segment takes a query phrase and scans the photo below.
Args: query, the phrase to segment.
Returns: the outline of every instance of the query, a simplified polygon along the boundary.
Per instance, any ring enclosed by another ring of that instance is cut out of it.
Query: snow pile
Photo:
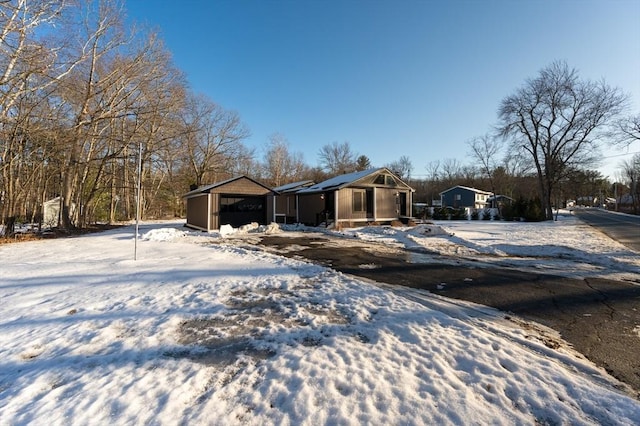
[[[451,236],[451,234],[438,225],[432,224],[422,224],[416,226],[411,229],[410,234],[422,237],[427,236],[425,237],[436,236]]]
[[[167,227],[163,228],[153,229],[149,231],[142,235],[141,239],[149,241],[163,242],[164,241],[173,241],[180,238],[184,237],[188,234],[184,231],[175,228]]]
[[[225,224],[220,226],[219,233],[222,237],[226,237],[233,234],[237,232],[237,230],[230,225],[229,224]]]
[[[255,222],[249,224],[243,225],[238,228],[235,228],[230,225],[226,224],[221,226],[219,233],[222,237],[227,237],[232,236],[237,237],[241,237],[248,234],[258,234],[256,233],[272,234],[280,232],[280,226],[276,223],[271,223],[268,225],[260,225]]]
[[[506,322],[496,311],[462,302],[457,302],[412,289],[387,289],[347,277],[331,270],[230,244],[205,244],[189,238],[179,238],[177,229],[165,231],[176,238],[159,239],[164,231],[155,226],[139,244],[138,261],[130,260],[132,228],[127,228],[75,238],[32,242],[0,246],[2,265],[0,319],[0,409],[2,424],[92,424],[487,424],[634,424],[640,416],[640,403],[614,389],[614,380],[563,345],[555,352],[531,337],[531,332]]]

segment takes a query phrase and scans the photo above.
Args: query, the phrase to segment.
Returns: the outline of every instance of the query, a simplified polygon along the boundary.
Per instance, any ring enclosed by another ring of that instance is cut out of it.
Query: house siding
[[[336,195],[338,199],[337,205],[339,214],[336,220],[343,220],[347,221],[367,219],[367,213],[366,209],[367,203],[367,195],[365,189],[351,188],[345,188],[338,191]],[[364,206],[364,211],[356,212],[353,209],[353,202],[354,192],[361,192],[365,191]]]
[[[203,194],[188,198],[186,201],[187,205],[187,225],[198,229],[209,230],[207,218],[208,212],[207,204],[209,199],[208,194]]]
[[[441,193],[442,207],[446,206],[460,208],[458,207],[478,208],[482,208],[486,206],[486,200],[490,193],[485,191],[463,187],[455,187]],[[455,199],[457,195],[461,199]]]
[[[471,191],[460,188],[452,190],[443,195],[443,206],[458,207],[471,207],[475,206],[475,193]],[[456,201],[456,195],[460,195],[460,199]]]
[[[304,205],[305,209],[300,209],[299,214],[299,222],[309,225],[315,226],[318,222],[318,216],[325,208],[325,200],[321,198],[321,194],[309,194],[307,195],[298,195],[298,201],[299,205]]]
[[[378,188],[376,191],[376,220],[383,219],[395,219],[399,217],[399,197],[396,197],[397,190],[388,188]]]
[[[275,197],[276,202],[275,211],[276,221],[288,223],[294,223],[297,219],[296,198],[296,194],[286,194],[284,195],[280,195]]]

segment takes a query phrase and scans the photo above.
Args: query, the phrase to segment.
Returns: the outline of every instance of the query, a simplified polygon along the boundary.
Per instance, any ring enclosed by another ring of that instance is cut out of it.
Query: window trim
[[[352,212],[357,213],[361,213],[366,212],[366,190],[354,189],[352,192]]]

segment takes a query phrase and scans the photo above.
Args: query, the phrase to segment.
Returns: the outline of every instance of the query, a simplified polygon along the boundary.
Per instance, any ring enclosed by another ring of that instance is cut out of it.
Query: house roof
[[[337,190],[353,184],[362,179],[368,176],[379,173],[385,173],[394,176],[395,179],[407,188],[413,190],[412,188],[398,178],[388,169],[383,167],[384,168],[373,168],[361,171],[340,175],[337,176],[303,189],[296,192],[299,194],[306,194]]]
[[[240,175],[229,179],[211,184],[201,186],[187,193],[182,196],[184,198],[194,195],[208,192],[215,188],[220,187],[240,179],[247,179],[256,184],[265,188],[270,191],[274,191],[273,189],[266,186],[244,175]]]
[[[294,192],[302,188],[306,188],[315,184],[315,182],[311,180],[306,180],[287,184],[273,188],[274,192],[281,193]]]
[[[440,195],[451,191],[457,189],[461,189],[470,191],[475,193],[489,195],[493,195],[493,193],[488,191],[480,190],[475,188],[463,186],[461,185],[457,185],[441,192],[440,191]]]
[[[513,201],[513,198],[510,197],[505,195],[498,194],[498,195],[488,197],[487,201],[488,200],[493,200],[494,198],[497,200],[508,200]]]

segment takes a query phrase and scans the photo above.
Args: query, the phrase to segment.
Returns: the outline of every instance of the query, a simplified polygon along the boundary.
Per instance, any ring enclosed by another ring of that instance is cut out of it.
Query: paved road
[[[640,216],[635,216],[618,214],[599,209],[591,208],[579,208],[574,210],[574,214],[583,221],[596,228],[610,237],[630,248],[636,251],[640,252]]]
[[[640,286],[629,283],[593,278],[583,280],[525,272],[513,269],[476,267],[465,264],[428,263],[430,255],[418,256],[423,259],[417,264],[415,253],[390,249],[375,243],[350,241],[347,245],[343,240],[327,236],[293,237],[276,235],[263,237],[261,243],[269,250],[291,257],[302,257],[343,272],[372,279],[377,282],[423,289],[444,296],[470,301],[499,309],[542,324],[555,330],[578,351],[614,376],[634,389],[636,397],[640,397]]]

